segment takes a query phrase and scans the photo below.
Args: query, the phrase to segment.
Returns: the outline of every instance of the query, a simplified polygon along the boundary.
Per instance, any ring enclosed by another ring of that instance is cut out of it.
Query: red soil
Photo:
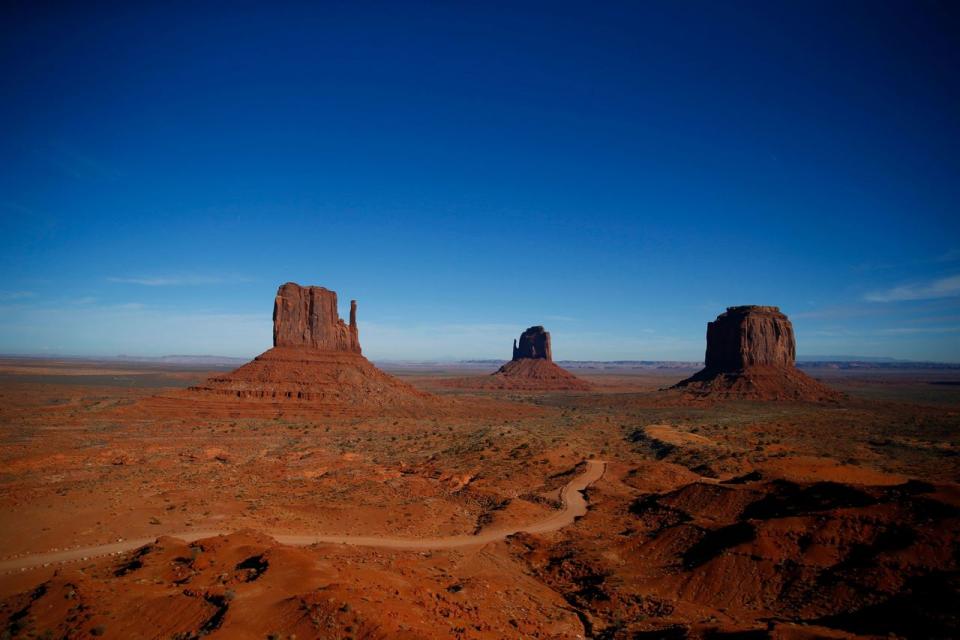
[[[954,549],[960,541],[960,496],[955,485],[937,485],[914,481],[892,486],[868,486],[826,481],[799,483],[755,473],[721,482],[693,481],[639,495],[622,514],[622,504],[614,498],[625,485],[664,485],[664,480],[634,477],[635,469],[613,470],[595,493],[594,515],[607,517],[608,531],[618,531],[602,544],[584,538],[550,546],[531,536],[518,536],[513,548],[537,577],[561,592],[573,594],[572,605],[640,621],[658,618],[653,628],[641,622],[632,627],[652,635],[623,637],[710,637],[725,632],[753,632],[758,637],[798,637],[787,620],[804,620],[810,627],[807,637],[848,637],[840,630],[870,636],[891,633],[901,637],[948,637],[957,628],[958,578]],[[643,473],[662,474],[657,467],[646,466]]]
[[[705,370],[677,384],[676,388],[683,389],[689,396],[703,398],[761,400],[798,400],[819,402],[840,400],[843,395],[795,368],[755,365],[733,372],[719,372],[715,373]]]
[[[198,399],[221,399],[226,402],[234,402],[238,399],[277,402],[304,402],[313,405],[348,405],[352,407],[382,408],[425,404],[431,400],[431,396],[381,371],[360,354],[342,351],[318,351],[301,348],[274,347],[231,373],[211,378],[179,395],[183,400]]]
[[[126,386],[137,376],[76,375],[47,363],[16,363],[16,371],[33,366],[36,376],[0,372],[0,563],[0,632],[15,638],[422,638],[744,638],[959,637],[960,488],[957,386],[928,384],[867,391],[834,378],[850,395],[835,403],[679,402],[687,394],[655,392],[675,379],[588,374],[598,384],[590,394],[446,390],[435,372],[414,381],[442,397],[396,386],[366,362],[328,353],[291,356],[275,349],[237,372],[201,383],[199,373],[142,374],[142,386]],[[592,466],[579,463],[591,455],[608,467],[584,494],[587,509],[567,526],[500,538],[500,534],[568,515],[569,486]],[[325,544],[303,547],[318,535],[324,540],[418,539],[418,549]],[[299,401],[285,393],[342,379],[341,394]],[[105,545],[121,554],[59,562],[55,559]],[[438,548],[432,540],[476,536],[487,544]],[[277,394],[236,397],[256,385],[276,385]],[[378,408],[367,400],[379,392],[402,403]],[[156,540],[137,550],[125,551],[128,540]],[[49,567],[25,562],[40,554]],[[192,542],[165,535],[180,532]]]

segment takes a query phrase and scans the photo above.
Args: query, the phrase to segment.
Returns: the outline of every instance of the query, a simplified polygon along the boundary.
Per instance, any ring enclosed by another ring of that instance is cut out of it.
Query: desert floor
[[[680,369],[575,370],[596,387],[590,392],[504,392],[453,388],[444,381],[488,373],[483,367],[388,365],[385,370],[440,398],[429,411],[376,412],[290,403],[240,402],[227,409],[150,399],[204,380],[211,371],[185,367],[71,360],[9,359],[0,361],[0,634],[17,638],[565,638],[958,636],[960,603],[960,370],[807,370],[849,397],[832,404],[691,401],[661,390],[691,373]]]

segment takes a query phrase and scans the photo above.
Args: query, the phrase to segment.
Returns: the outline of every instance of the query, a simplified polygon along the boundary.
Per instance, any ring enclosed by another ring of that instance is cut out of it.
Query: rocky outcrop
[[[564,390],[579,390],[583,391],[592,389],[592,385],[571,373],[550,360],[543,358],[522,358],[505,363],[498,371],[482,380],[477,386],[481,388],[513,390],[545,391]]]
[[[356,300],[351,300],[350,325],[345,324],[338,313],[336,292],[317,286],[302,286],[289,282],[280,286],[274,302],[273,321],[273,343],[275,347],[298,347],[321,351],[333,351],[361,353],[356,318]]]
[[[678,383],[676,387],[695,395],[714,397],[770,400],[785,399],[821,401],[839,399],[841,395],[795,368],[796,346],[792,324],[777,306],[733,306],[708,324],[705,368],[693,376]]]
[[[590,390],[593,386],[552,362],[551,335],[541,326],[534,326],[525,330],[518,341],[514,339],[512,360],[501,367],[493,374],[479,378],[467,378],[448,381],[447,386],[472,388],[529,391],[576,390]]]
[[[512,360],[515,361],[526,358],[535,359],[544,359],[552,361],[551,337],[549,332],[546,331],[543,326],[533,326],[525,330],[521,335],[518,344],[517,340],[514,340],[513,353]]]
[[[274,347],[232,372],[207,379],[204,383],[191,388],[192,392],[223,401],[235,401],[302,402],[314,405],[330,405],[358,411],[419,404],[430,396],[382,371],[360,354],[349,352],[324,351],[287,347]]]
[[[791,321],[775,306],[738,306],[729,308],[714,321],[708,323],[705,365],[710,371],[731,372],[757,365],[766,365],[776,367],[793,367],[795,363],[795,339]]]
[[[300,402],[352,411],[421,406],[433,397],[381,371],[361,355],[356,313],[357,301],[351,301],[349,325],[340,319],[337,310],[337,293],[322,287],[287,283],[279,287],[274,304],[273,347],[233,372],[213,377],[187,391],[192,400],[220,404],[235,409],[236,401]]]

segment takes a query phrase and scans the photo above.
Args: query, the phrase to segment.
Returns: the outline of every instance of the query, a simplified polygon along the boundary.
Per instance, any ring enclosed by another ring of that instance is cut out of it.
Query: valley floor
[[[842,403],[693,402],[659,390],[688,375],[684,370],[580,371],[594,390],[557,392],[478,391],[445,383],[485,371],[413,367],[390,372],[442,398],[430,411],[362,414],[344,408],[250,402],[228,412],[149,400],[203,380],[210,372],[173,366],[6,359],[0,365],[0,632],[11,638],[544,638],[957,636],[960,586],[960,389],[958,372],[809,372],[849,395]],[[356,546],[356,539],[434,541],[429,544]],[[74,551],[105,546],[110,556]],[[444,547],[437,540],[470,541]],[[584,512],[570,513],[582,497]]]

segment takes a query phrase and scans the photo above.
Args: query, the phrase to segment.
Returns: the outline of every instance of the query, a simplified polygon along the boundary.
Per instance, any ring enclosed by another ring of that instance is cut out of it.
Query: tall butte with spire
[[[795,365],[796,345],[792,322],[775,306],[746,305],[730,307],[707,326],[705,364],[704,369],[674,386],[696,396],[766,400],[799,400],[822,401],[839,399],[842,395],[797,369]]]
[[[301,286],[294,283],[280,285],[274,302],[273,321],[273,347],[300,348],[310,350],[361,353],[356,317],[357,301],[351,299],[350,322],[347,326],[338,315],[337,293],[319,286]]]
[[[239,368],[227,374],[210,378],[202,384],[189,389],[188,394],[194,398],[310,403],[314,405],[342,405],[354,408],[374,408],[418,403],[430,397],[378,369],[362,355],[357,322],[357,302],[351,301],[349,325],[339,317],[337,293],[321,286],[302,286],[289,282],[280,286],[274,301],[273,318],[273,347]]]

